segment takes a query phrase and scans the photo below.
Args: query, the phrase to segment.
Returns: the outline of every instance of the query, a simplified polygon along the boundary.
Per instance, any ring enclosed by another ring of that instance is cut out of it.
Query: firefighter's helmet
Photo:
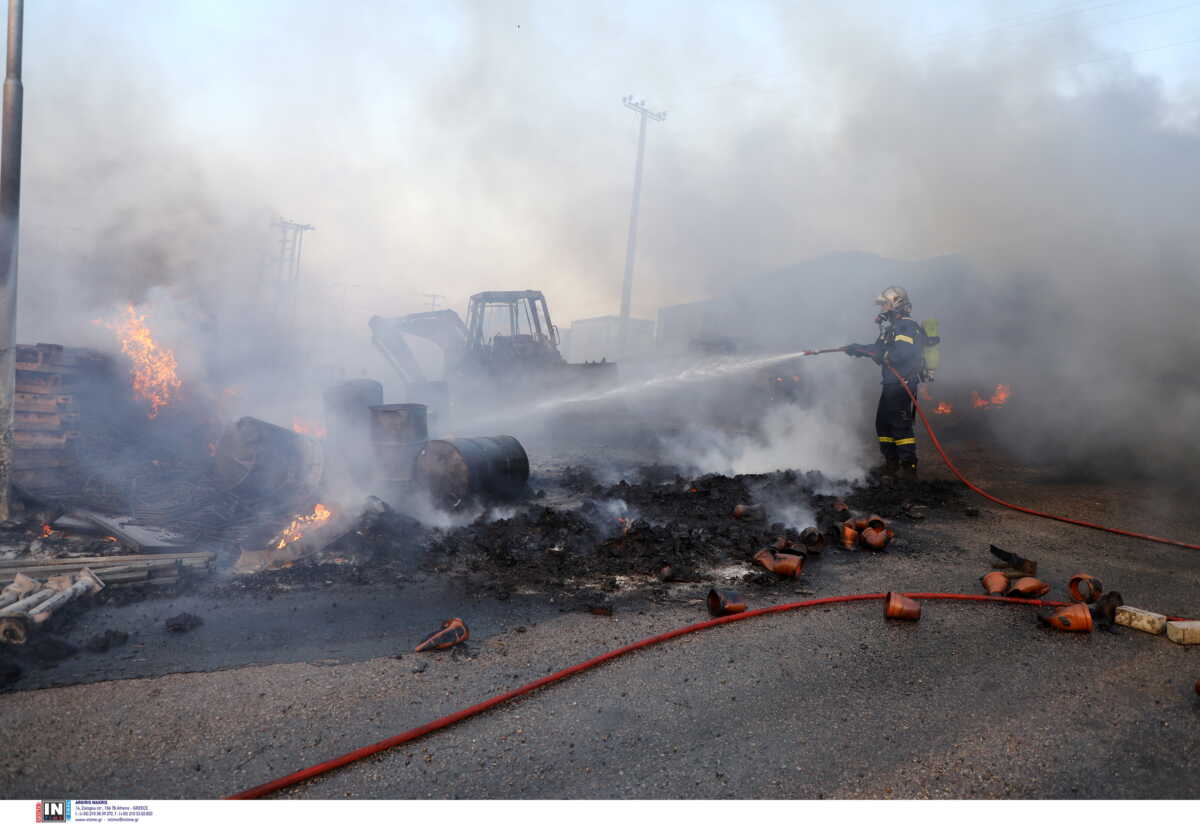
[[[901,287],[893,286],[887,288],[875,299],[875,303],[881,306],[883,312],[894,311],[904,314],[910,313],[912,307],[907,292]]]

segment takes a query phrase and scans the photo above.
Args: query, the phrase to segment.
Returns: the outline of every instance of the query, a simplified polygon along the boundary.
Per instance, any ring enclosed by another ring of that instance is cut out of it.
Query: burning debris
[[[157,417],[160,409],[170,405],[184,384],[177,374],[177,364],[173,351],[162,346],[155,340],[145,322],[146,316],[138,313],[133,305],[128,305],[126,319],[113,323],[105,323],[106,327],[115,331],[121,343],[122,351],[132,361],[131,376],[134,392],[152,406],[148,416],[151,420]]]
[[[299,516],[282,532],[275,549],[280,550],[301,539],[308,530],[327,521],[332,517],[332,512],[326,507],[318,502],[315,506],[311,515]]]
[[[325,426],[316,422],[304,420],[294,416],[291,429],[298,434],[307,435],[320,439],[327,437],[327,430]]]
[[[315,555],[347,531],[350,527],[341,519],[335,519],[333,511],[318,502],[310,514],[296,516],[270,543],[270,547],[262,550],[244,550],[235,565],[235,571],[242,573],[253,572],[290,565],[300,559]]]
[[[971,395],[971,403],[974,408],[986,408],[1003,406],[1009,399],[1011,392],[1010,387],[1003,384],[998,384],[989,398],[982,398],[977,391],[972,390]]]

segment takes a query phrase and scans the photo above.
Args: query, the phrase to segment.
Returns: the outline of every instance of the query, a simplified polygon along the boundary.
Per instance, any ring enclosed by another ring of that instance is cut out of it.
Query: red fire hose
[[[1110,533],[1184,548],[1200,550],[1200,545],[1152,535],[1109,527],[1081,520],[1047,513],[1007,502],[983,490],[970,481],[954,464],[942,446],[936,435],[917,398],[905,380],[895,368],[887,364],[890,371],[895,375],[909,396],[935,448],[945,464],[955,477],[975,493],[999,505],[1022,513]]]
[[[520,696],[593,668],[617,657],[688,634],[725,624],[761,616],[815,606],[884,599],[884,592],[823,598],[782,604],[700,622],[647,638],[605,653],[410,730],[227,797],[232,800],[255,799],[307,780],[450,726]],[[911,598],[926,600],[950,600],[1021,604],[1031,606],[1067,606],[1062,602],[955,593],[904,593]]]

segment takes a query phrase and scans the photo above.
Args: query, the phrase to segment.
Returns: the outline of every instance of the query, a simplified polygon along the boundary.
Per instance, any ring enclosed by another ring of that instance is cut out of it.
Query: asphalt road
[[[1200,674],[1200,650],[1129,630],[1076,635],[1042,629],[1028,606],[929,602],[917,624],[887,622],[877,602],[815,608],[749,620],[691,635],[620,659],[439,733],[283,792],[288,798],[1195,798],[1200,795],[1200,699],[1192,689]],[[679,586],[667,600],[622,600],[612,618],[551,610],[485,618],[491,629],[454,653],[408,654],[413,628],[398,628],[394,654],[355,660],[326,649],[309,660],[0,694],[8,742],[0,770],[4,797],[204,798],[231,793],[383,738],[638,638],[706,618],[700,586]],[[981,502],[978,519],[929,520],[902,528],[937,552],[848,555],[831,549],[797,581],[750,605],[882,590],[979,592],[978,576],[988,570],[987,543],[996,543],[1041,561],[1040,576],[1056,586],[1049,597],[1064,599],[1066,578],[1080,570],[1097,575],[1131,604],[1200,618],[1200,552],[1153,545],[1034,519]],[[1193,507],[1145,488],[1057,482],[1014,467],[990,464],[981,480],[1002,495],[1078,516],[1185,538],[1200,538]]]

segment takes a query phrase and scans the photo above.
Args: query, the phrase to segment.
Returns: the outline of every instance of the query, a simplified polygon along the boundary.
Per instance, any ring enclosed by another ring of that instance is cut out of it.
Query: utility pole
[[[12,431],[15,390],[16,319],[23,102],[22,61],[23,0],[8,0],[7,61],[3,95],[3,129],[0,147],[0,522],[11,519],[10,498],[13,457],[13,438]]]
[[[632,201],[621,302],[620,323],[620,345],[621,357],[624,358],[628,350],[628,332],[633,274],[636,249],[636,240],[647,118],[660,122],[666,118],[666,112],[652,112],[646,108],[644,100],[634,102],[632,94],[623,98],[623,104],[640,115],[638,149],[636,161]]]

